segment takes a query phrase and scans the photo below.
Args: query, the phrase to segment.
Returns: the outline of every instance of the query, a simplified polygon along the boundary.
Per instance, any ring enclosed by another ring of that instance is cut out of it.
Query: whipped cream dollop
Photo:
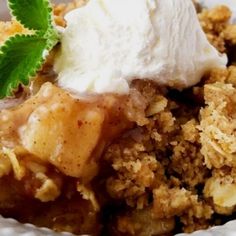
[[[54,68],[58,75],[58,83],[61,87],[79,92],[104,93],[108,92],[119,93],[129,93],[129,83],[135,79],[144,79],[153,80],[160,84],[176,88],[181,89],[191,86],[199,82],[204,73],[215,67],[223,67],[227,64],[227,59],[226,55],[221,55],[208,41],[201,27],[193,4],[191,0],[90,0],[87,5],[69,12],[65,17],[67,25],[62,34],[61,48],[56,58]]]

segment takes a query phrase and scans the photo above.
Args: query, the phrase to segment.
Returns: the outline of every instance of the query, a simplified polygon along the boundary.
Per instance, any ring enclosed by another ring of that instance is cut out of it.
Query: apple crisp
[[[236,25],[230,23],[231,12],[226,6],[220,6],[209,10],[199,8],[199,20],[210,42],[221,52],[227,53],[230,60],[227,69],[216,68],[206,75],[199,84],[183,91],[179,91],[158,86],[155,82],[136,80],[132,82],[129,96],[109,94],[79,97],[56,86],[54,75],[51,71],[53,52],[29,88],[21,88],[15,100],[3,100],[0,115],[0,214],[6,217],[12,217],[20,221],[51,228],[56,231],[66,231],[78,234],[105,235],[138,235],[142,236],[159,235],[169,235],[181,232],[190,232],[221,224],[235,217],[236,195],[236,133],[236,61],[233,55],[236,47]],[[4,42],[9,36],[24,31],[20,24],[14,21],[6,23],[0,22],[0,43]],[[54,7],[55,20],[58,25],[65,26],[63,15],[70,10],[85,3],[87,1],[76,1],[67,5],[58,5]]]

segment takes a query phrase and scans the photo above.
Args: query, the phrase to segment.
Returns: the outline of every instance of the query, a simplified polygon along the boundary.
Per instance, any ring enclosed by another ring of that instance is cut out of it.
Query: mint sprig
[[[52,22],[51,15],[51,9],[48,1],[46,0],[8,0],[8,4],[11,11],[12,15],[14,15],[19,22],[25,27],[29,29],[43,31],[47,31],[51,26],[51,20]]]
[[[59,40],[58,34],[52,23],[52,10],[48,0],[8,0],[12,15],[27,29],[33,30],[33,33],[28,35],[18,35],[10,37],[0,49],[0,98],[11,96],[20,84],[27,85],[41,67],[45,59],[44,56],[45,52],[51,50]]]
[[[20,83],[27,85],[29,82],[28,78],[34,76],[36,71],[40,68],[43,61],[42,56],[47,44],[46,40],[35,35],[22,36],[16,35],[18,36],[13,37],[5,43],[5,45],[1,48],[0,63],[0,93],[1,97],[7,96],[11,95],[13,90],[18,87]]]

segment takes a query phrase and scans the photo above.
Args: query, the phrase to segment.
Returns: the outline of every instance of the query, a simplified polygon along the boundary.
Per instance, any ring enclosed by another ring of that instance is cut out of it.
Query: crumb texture
[[[93,97],[86,103],[83,99],[74,97],[56,86],[49,73],[53,59],[53,53],[37,76],[30,88],[26,91],[22,100],[8,109],[0,109],[0,213],[6,217],[13,217],[22,222],[28,222],[41,226],[49,227],[57,231],[66,231],[78,234],[132,236],[170,235],[181,232],[190,232],[223,223],[235,215],[236,203],[236,60],[235,56],[236,36],[236,25],[229,23],[231,12],[226,6],[219,6],[210,10],[201,9],[196,3],[200,21],[209,41],[221,52],[228,54],[229,62],[227,69],[215,68],[202,78],[200,83],[181,92],[157,86],[154,82],[136,80],[132,82],[130,95],[120,96],[108,94],[95,99]],[[63,28],[66,24],[63,17],[67,12],[86,3],[82,0],[54,6],[55,23]],[[0,45],[10,36],[25,31],[19,23],[14,21],[5,23],[0,22]]]

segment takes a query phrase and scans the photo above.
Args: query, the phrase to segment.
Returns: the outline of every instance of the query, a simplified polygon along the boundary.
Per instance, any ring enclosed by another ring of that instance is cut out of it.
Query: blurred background
[[[9,12],[7,6],[7,0],[0,0],[0,20],[5,20],[9,19]],[[52,2],[58,3],[63,2],[70,2],[70,0],[52,0]]]

